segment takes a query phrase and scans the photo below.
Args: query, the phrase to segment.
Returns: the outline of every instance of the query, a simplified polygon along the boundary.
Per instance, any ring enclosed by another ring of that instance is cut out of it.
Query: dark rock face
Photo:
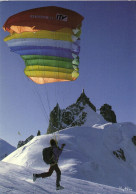
[[[76,126],[80,126],[84,124],[86,120],[87,116],[87,114],[84,109],[85,109],[86,106],[90,107],[92,110],[96,112],[96,108],[90,101],[83,90],[81,94],[75,103],[69,106],[65,109],[60,109],[59,105],[57,104],[51,112],[50,115],[49,125],[47,130],[47,134],[52,133],[56,131],[64,129],[68,127]],[[100,109],[100,113],[104,118],[105,120],[109,122],[116,123],[116,116],[110,105],[106,104],[104,104]]]
[[[38,136],[42,135],[41,134],[40,130],[38,130],[37,135]]]
[[[136,136],[133,136],[132,139],[133,144],[136,146]]]
[[[113,111],[111,106],[107,104],[104,104],[100,109],[100,113],[104,118],[106,121],[114,123],[117,123],[116,119],[116,115],[115,115],[114,111]]]
[[[73,121],[74,120],[74,116],[73,116],[72,112],[70,112],[69,110],[62,113],[62,122],[67,123],[65,124],[70,125]]]
[[[87,105],[96,112],[96,107],[91,103],[89,99],[84,92],[84,90],[83,90],[80,96],[75,103],[69,106],[65,109],[61,110],[58,104],[57,104],[55,108],[51,111],[50,116],[49,126],[47,130],[47,134],[52,133],[59,130],[64,129],[67,127],[78,126],[80,126],[84,124],[86,120],[87,113],[84,111],[83,111],[86,105]]]
[[[113,151],[113,154],[119,159],[123,159],[121,160],[126,161],[126,158],[124,154],[124,152],[120,147],[120,150]]]
[[[30,136],[24,141],[19,141],[17,147],[18,148],[19,148],[27,143],[33,139],[35,137],[32,135]]]
[[[47,132],[47,134],[52,133],[56,131],[61,128],[61,120],[60,122],[61,118],[61,114],[62,114],[59,106],[58,103],[57,104],[51,112],[50,115],[49,126]]]

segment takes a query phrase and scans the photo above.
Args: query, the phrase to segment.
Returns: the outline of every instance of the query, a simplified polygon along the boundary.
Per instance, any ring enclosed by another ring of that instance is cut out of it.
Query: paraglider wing
[[[40,84],[48,83],[60,81],[72,81],[76,80],[79,75],[79,70],[78,65],[79,63],[80,41],[81,28],[83,17],[79,14],[71,10],[66,9],[58,7],[51,6],[49,7],[45,7],[28,10],[14,15],[10,17],[4,24],[3,29],[11,33],[4,40],[8,45],[11,51],[16,53],[20,55],[25,62],[26,67],[24,71],[25,75],[29,77],[33,82]]]

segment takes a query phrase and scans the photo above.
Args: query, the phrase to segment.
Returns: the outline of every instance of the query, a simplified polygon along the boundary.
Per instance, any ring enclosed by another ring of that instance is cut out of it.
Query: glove
[[[63,149],[66,144],[62,144],[61,148]]]

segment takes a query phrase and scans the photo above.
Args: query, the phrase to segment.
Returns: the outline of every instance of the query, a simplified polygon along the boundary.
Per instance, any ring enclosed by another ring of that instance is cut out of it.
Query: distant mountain
[[[4,159],[4,158],[14,151],[17,149],[11,145],[7,142],[2,139],[0,139],[0,160]]]
[[[88,119],[90,123],[94,123],[97,122],[92,115],[94,115],[96,111],[96,107],[90,102],[89,98],[88,98],[83,90],[80,96],[75,103],[69,106],[65,109],[60,110],[59,104],[57,104],[55,108],[51,111],[50,116],[49,125],[47,130],[47,134],[70,127],[78,126],[82,126],[86,125],[86,121],[88,124]],[[99,120],[103,120],[103,122],[105,122],[102,116],[100,115],[98,116],[97,114],[97,120],[99,117]]]
[[[59,145],[66,142],[66,146],[60,158],[59,163],[63,175],[93,182],[105,185],[113,186],[117,188],[125,188],[136,191],[136,129],[136,125],[132,123],[109,123],[104,120],[103,117],[91,109],[86,105],[84,109],[87,113],[89,115],[86,120],[82,126],[71,127],[60,131],[53,134],[43,135],[35,137],[29,142],[12,153],[2,161],[24,166],[30,168],[35,168],[35,172],[48,170],[49,166],[45,165],[42,159],[42,151],[44,147],[48,147],[51,138],[56,137],[59,141]]]

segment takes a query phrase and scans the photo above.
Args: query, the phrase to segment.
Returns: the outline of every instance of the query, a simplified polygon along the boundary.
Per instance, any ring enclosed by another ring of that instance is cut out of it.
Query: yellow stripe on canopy
[[[58,72],[44,71],[30,71],[24,70],[25,75],[29,77],[38,77],[49,78],[62,79],[67,80],[71,80],[72,82],[72,80],[77,78],[79,75],[80,74],[76,71],[74,71],[71,73]]]

